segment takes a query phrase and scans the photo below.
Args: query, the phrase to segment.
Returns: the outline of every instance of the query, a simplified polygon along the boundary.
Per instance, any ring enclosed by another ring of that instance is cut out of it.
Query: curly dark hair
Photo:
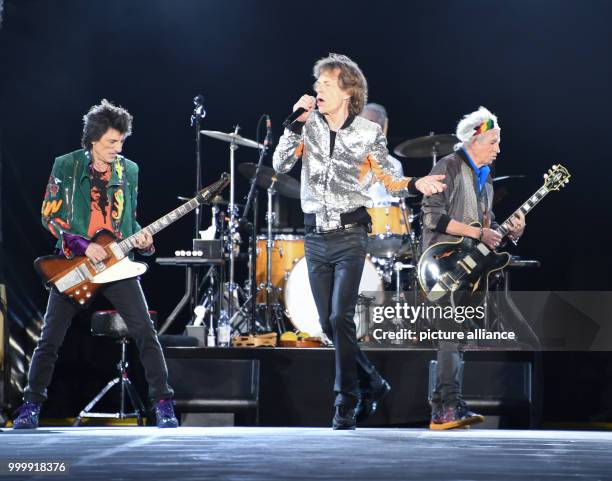
[[[106,99],[102,99],[101,104],[92,106],[88,112],[83,118],[83,132],[81,144],[84,149],[90,150],[92,147],[92,142],[97,141],[107,132],[110,127],[127,136],[131,135],[133,117],[127,110],[119,106],[114,105]]]
[[[357,115],[361,113],[367,101],[368,93],[368,88],[366,79],[358,65],[348,57],[344,55],[334,53],[330,53],[328,57],[322,58],[317,61],[313,68],[313,75],[317,80],[322,71],[330,71],[339,70],[338,83],[341,89],[348,91],[351,96],[349,104],[349,113],[353,115]]]

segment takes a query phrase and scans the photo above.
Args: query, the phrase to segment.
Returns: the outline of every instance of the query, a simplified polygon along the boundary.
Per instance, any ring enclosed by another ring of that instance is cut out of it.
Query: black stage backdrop
[[[0,108],[4,143],[4,208],[5,248],[22,293],[42,310],[46,296],[31,268],[32,258],[50,252],[53,242],[38,222],[40,204],[54,156],[79,148],[82,115],[103,97],[125,106],[135,116],[134,131],[123,152],[141,165],[139,218],[144,225],[178,205],[177,195],[192,195],[195,186],[194,135],[189,123],[193,96],[202,93],[208,114],[202,128],[227,131],[240,123],[243,135],[254,138],[257,120],[263,112],[272,115],[275,137],[281,134],[280,124],[299,95],[312,91],[312,62],[332,51],[347,54],[360,64],[369,81],[370,99],[386,106],[390,115],[389,142],[391,149],[404,140],[430,133],[452,133],[460,116],[483,105],[498,114],[502,128],[502,153],[496,164],[496,175],[525,174],[497,210],[498,217],[504,217],[540,185],[543,172],[556,162],[564,163],[574,175],[567,189],[551,195],[529,216],[527,231],[517,253],[543,262],[540,271],[515,277],[515,289],[611,289],[606,245],[612,236],[607,208],[609,196],[609,113],[611,109],[612,61],[610,56],[612,1],[551,0],[399,2],[391,1],[311,2],[186,0],[80,1],[9,0],[5,4],[0,54],[1,86]],[[182,295],[183,272],[178,269],[153,265],[143,281],[150,303],[164,318]],[[157,255],[168,255],[191,246],[193,219],[183,220],[156,236]],[[229,168],[228,144],[203,138],[204,185]],[[408,175],[425,175],[430,165],[429,160],[401,160]],[[237,153],[238,162],[256,162],[256,151],[242,148]],[[246,193],[247,181],[238,179],[238,196]]]

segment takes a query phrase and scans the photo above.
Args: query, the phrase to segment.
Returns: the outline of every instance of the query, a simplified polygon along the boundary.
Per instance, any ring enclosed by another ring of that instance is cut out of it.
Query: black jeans
[[[153,402],[172,397],[173,392],[168,383],[168,373],[165,361],[140,283],[137,279],[127,279],[108,284],[98,291],[108,299],[125,321],[131,337],[137,346],[149,388],[149,394]],[[76,305],[58,293],[56,289],[51,289],[41,335],[33,354],[28,374],[28,383],[24,395],[24,401],[43,402],[47,399],[47,389],[51,381],[59,350],[64,340],[66,333],[79,309]]]
[[[379,385],[383,380],[357,344],[354,316],[359,293],[359,287],[366,255],[367,235],[364,227],[355,227],[346,230],[327,234],[308,233],[305,237],[305,252],[311,288],[316,305],[322,330],[333,342],[335,347],[335,379],[334,390],[336,394],[335,404],[355,405],[359,395]]]

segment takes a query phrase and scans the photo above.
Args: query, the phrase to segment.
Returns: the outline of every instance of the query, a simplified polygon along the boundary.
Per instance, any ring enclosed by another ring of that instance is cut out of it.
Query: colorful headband
[[[478,135],[486,132],[494,128],[494,121],[491,119],[487,119],[474,129],[474,135]]]

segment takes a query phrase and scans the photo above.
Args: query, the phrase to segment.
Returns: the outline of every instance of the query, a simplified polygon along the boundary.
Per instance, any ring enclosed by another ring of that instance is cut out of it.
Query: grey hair
[[[459,122],[456,129],[456,136],[460,142],[455,145],[453,149],[457,150],[463,146],[466,146],[470,144],[478,137],[475,133],[475,130],[485,121],[491,119],[494,124],[494,129],[502,130],[499,126],[497,116],[481,105],[478,110],[465,115]]]
[[[388,119],[388,115],[385,107],[379,104],[375,103],[368,103],[364,108],[361,114],[362,117],[366,112],[370,115],[370,120],[380,125],[380,127],[384,130],[386,122]]]

